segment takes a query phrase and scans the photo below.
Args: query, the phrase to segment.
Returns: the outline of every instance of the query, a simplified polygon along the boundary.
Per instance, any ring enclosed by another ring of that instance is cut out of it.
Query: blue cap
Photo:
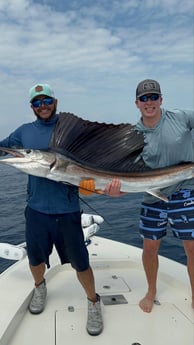
[[[45,84],[37,84],[35,85],[31,88],[30,88],[29,92],[30,102],[36,97],[40,95],[44,95],[49,97],[54,98],[54,92],[50,86],[51,85]]]

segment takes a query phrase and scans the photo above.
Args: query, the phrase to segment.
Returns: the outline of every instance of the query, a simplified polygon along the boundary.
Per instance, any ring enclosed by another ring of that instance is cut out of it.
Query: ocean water
[[[131,193],[118,198],[113,198],[102,195],[97,195],[84,197],[79,201],[84,212],[93,214],[96,213],[102,216],[105,220],[101,226],[97,235],[100,236],[139,247],[142,248],[142,240],[139,235],[138,226],[140,205],[142,197],[141,193]],[[0,242],[14,244],[18,244],[25,241],[25,234],[24,211],[26,204],[26,193],[27,175],[18,171],[14,168],[0,165]],[[160,255],[165,256],[181,263],[186,264],[186,259],[181,241],[173,237],[169,227],[168,235],[163,239],[160,250]],[[10,266],[15,261],[12,261],[0,258],[0,273]]]

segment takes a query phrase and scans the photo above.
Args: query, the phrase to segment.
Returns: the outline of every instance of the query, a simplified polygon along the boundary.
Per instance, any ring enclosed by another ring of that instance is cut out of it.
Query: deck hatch
[[[107,295],[101,296],[101,299],[104,305],[113,305],[126,304],[128,303],[126,299],[123,295],[119,294],[117,295]]]

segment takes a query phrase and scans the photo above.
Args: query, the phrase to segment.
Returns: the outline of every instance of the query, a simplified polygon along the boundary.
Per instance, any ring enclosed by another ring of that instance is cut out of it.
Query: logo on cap
[[[37,85],[35,88],[35,92],[39,92],[43,91],[43,87],[41,85]]]
[[[158,89],[156,83],[154,82],[147,82],[143,83],[143,90],[148,90],[153,89],[151,90]]]

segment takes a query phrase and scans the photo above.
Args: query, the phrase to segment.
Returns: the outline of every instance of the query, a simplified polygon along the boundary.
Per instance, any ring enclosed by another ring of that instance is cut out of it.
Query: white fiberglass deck
[[[32,279],[28,269],[28,264],[26,259],[18,263],[0,275],[0,345],[37,345],[41,344],[46,345],[89,345],[93,344],[104,345],[194,345],[194,311],[191,307],[191,299],[189,283],[185,266],[160,257],[160,271],[158,279],[158,302],[154,307],[152,313],[148,314],[143,312],[138,305],[146,290],[146,284],[145,277],[141,262],[141,250],[137,248],[98,237],[93,237],[89,249],[91,262],[94,272],[97,292],[102,296],[102,309],[104,321],[104,330],[102,334],[96,337],[89,336],[86,331],[87,303],[84,292],[77,280],[76,275],[69,265],[61,266],[54,252],[52,259],[52,267],[47,273],[47,279],[48,297],[45,311],[39,315],[30,314],[27,307],[33,287]]]

